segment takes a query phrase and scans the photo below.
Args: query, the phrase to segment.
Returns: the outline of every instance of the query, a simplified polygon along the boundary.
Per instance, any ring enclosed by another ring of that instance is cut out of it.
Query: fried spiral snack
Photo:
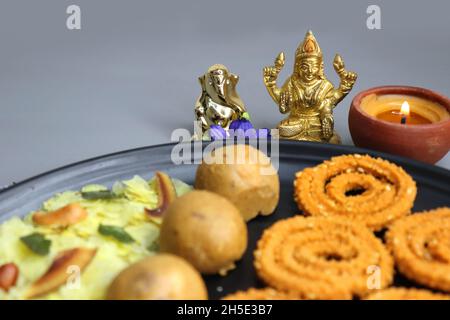
[[[450,296],[433,292],[428,290],[422,289],[393,287],[389,288],[375,292],[365,297],[365,300],[449,300]]]
[[[238,291],[232,294],[230,294],[222,298],[224,300],[295,300],[298,298],[294,295],[278,291],[272,288],[267,288],[261,289],[251,288],[245,291]]]
[[[299,298],[310,299],[351,299],[353,295],[362,296],[368,293],[370,289],[372,271],[374,267],[378,269],[379,288],[384,288],[392,282],[393,276],[393,260],[388,251],[379,239],[375,237],[371,231],[362,224],[335,217],[326,218],[322,217],[309,217],[297,216],[292,218],[279,221],[269,228],[265,230],[254,253],[255,259],[254,263],[257,274],[268,285],[279,290],[296,294]]]
[[[391,250],[398,268],[406,277],[416,282],[431,288],[440,290],[450,292],[450,208],[446,207],[418,213],[397,221],[391,225],[386,235],[387,246]]]
[[[343,216],[352,220],[361,221],[371,229],[376,231],[381,229],[396,219],[405,216],[410,213],[417,191],[415,182],[401,167],[380,158],[373,158],[367,155],[354,154],[335,157],[317,166],[296,173],[294,184],[294,198],[300,208],[306,215],[317,216]],[[355,191],[359,193],[354,195],[348,194]]]

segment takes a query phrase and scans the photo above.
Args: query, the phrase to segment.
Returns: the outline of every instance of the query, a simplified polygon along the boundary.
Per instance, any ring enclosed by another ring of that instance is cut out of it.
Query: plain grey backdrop
[[[291,73],[294,52],[307,30],[312,28],[323,50],[326,73],[334,83],[339,82],[331,64],[336,51],[342,55],[347,67],[360,75],[352,92],[335,110],[337,128],[346,144],[352,143],[348,130],[347,118],[350,101],[358,91],[377,85],[400,84],[426,87],[450,96],[450,1],[385,1],[376,0],[332,1],[281,1],[193,0],[189,1],[43,0],[0,0],[0,185],[8,184],[65,164],[103,154],[136,147],[169,142],[172,130],[179,127],[192,128],[193,105],[201,90],[196,79],[213,63],[222,63],[239,76],[238,92],[250,111],[254,124],[259,127],[273,127],[282,117],[262,84],[262,67],[271,64],[279,51],[285,50],[287,63],[280,77],[282,81]],[[382,30],[368,30],[366,26],[366,9],[371,3],[381,6]],[[81,30],[67,30],[66,25],[66,8],[72,4],[81,6]],[[450,158],[448,154],[438,165],[450,168]]]

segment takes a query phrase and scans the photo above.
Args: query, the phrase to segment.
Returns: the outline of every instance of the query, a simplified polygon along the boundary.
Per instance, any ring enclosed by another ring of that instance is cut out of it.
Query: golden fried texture
[[[373,293],[364,298],[367,300],[449,300],[450,296],[433,292],[428,290],[423,289],[409,288],[396,288],[392,287],[387,289],[381,290]]]
[[[306,215],[317,216],[342,216],[355,221],[360,221],[373,230],[379,230],[386,226],[393,221],[410,213],[417,191],[415,182],[401,167],[380,158],[373,158],[367,155],[354,154],[335,157],[317,166],[296,173],[294,184],[294,197],[299,207]],[[359,190],[361,194],[349,195],[348,193],[355,190]]]
[[[259,277],[268,285],[281,291],[296,292],[299,297],[309,299],[351,299],[353,295],[362,296],[368,293],[369,289],[368,283],[371,269],[375,266],[380,270],[379,288],[387,287],[393,280],[393,260],[380,240],[375,237],[371,231],[362,224],[339,218],[309,217],[297,216],[292,218],[279,221],[265,231],[259,241],[255,253],[255,268]]]
[[[391,225],[386,235],[386,242],[388,247],[392,252],[397,266],[400,272],[413,281],[434,289],[450,292],[450,208],[446,207],[424,212],[418,213],[399,220]]]
[[[226,198],[234,204],[239,210],[245,221],[249,221],[259,215],[269,215],[273,213],[278,204],[280,192],[280,186],[279,177],[277,171],[273,166],[270,159],[262,152],[252,146],[239,144],[216,149],[211,153],[206,155],[203,162],[198,166],[195,181],[195,188],[201,190],[207,190],[218,194]]]
[[[205,300],[208,298],[206,285],[198,271],[185,260],[177,256],[169,254],[156,254],[145,258],[131,265],[120,272],[113,281],[108,290],[107,299],[112,300]]]
[[[295,300],[299,298],[295,295],[290,294],[278,291],[272,288],[267,288],[261,289],[251,288],[245,291],[238,291],[232,294],[230,294],[222,298],[224,300]]]
[[[178,198],[170,205],[165,213],[161,228],[159,241],[161,252],[171,253],[184,258],[203,274],[217,274],[226,275],[228,271],[235,268],[235,262],[241,259],[247,248],[248,236],[247,226],[238,209],[227,199],[214,193],[207,191],[194,190]]]

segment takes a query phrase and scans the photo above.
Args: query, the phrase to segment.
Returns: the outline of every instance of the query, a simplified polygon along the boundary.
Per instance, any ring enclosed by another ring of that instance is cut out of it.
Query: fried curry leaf
[[[37,233],[32,233],[32,234],[25,236],[21,237],[20,239],[30,250],[39,255],[43,256],[48,254],[50,250],[51,242],[51,241],[45,238],[43,234]]]
[[[119,196],[109,190],[100,190],[96,191],[93,191],[81,192],[82,197],[86,200],[102,200],[115,199],[119,197]]]
[[[105,236],[109,236],[113,237],[117,240],[124,243],[131,243],[135,241],[131,236],[130,234],[126,232],[123,228],[117,226],[105,225],[100,224],[98,230],[99,233]]]
[[[147,248],[147,250],[151,252],[155,252],[159,251],[160,248],[159,243],[158,241],[153,241]]]

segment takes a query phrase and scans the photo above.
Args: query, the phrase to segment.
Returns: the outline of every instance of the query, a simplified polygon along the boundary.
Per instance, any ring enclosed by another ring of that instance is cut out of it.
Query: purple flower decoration
[[[240,119],[239,119],[232,121],[229,127],[229,129],[236,130],[241,129],[245,131],[248,129],[253,129],[253,126],[249,120],[242,118]]]
[[[250,121],[244,118],[240,118],[242,119],[235,120],[230,124],[229,129],[234,131],[231,134],[239,138],[246,138],[244,137],[253,138],[257,138],[257,134],[256,131]]]
[[[228,138],[226,132],[223,127],[219,125],[211,125],[209,131],[209,133],[211,140],[220,140]]]
[[[259,138],[262,139],[269,139],[271,135],[269,128],[255,129],[250,121],[250,117],[248,113],[244,113],[240,118],[231,122],[229,128],[229,137],[246,138],[255,139]],[[220,140],[228,138],[228,136],[224,128],[219,125],[210,125],[209,133],[211,140]]]

